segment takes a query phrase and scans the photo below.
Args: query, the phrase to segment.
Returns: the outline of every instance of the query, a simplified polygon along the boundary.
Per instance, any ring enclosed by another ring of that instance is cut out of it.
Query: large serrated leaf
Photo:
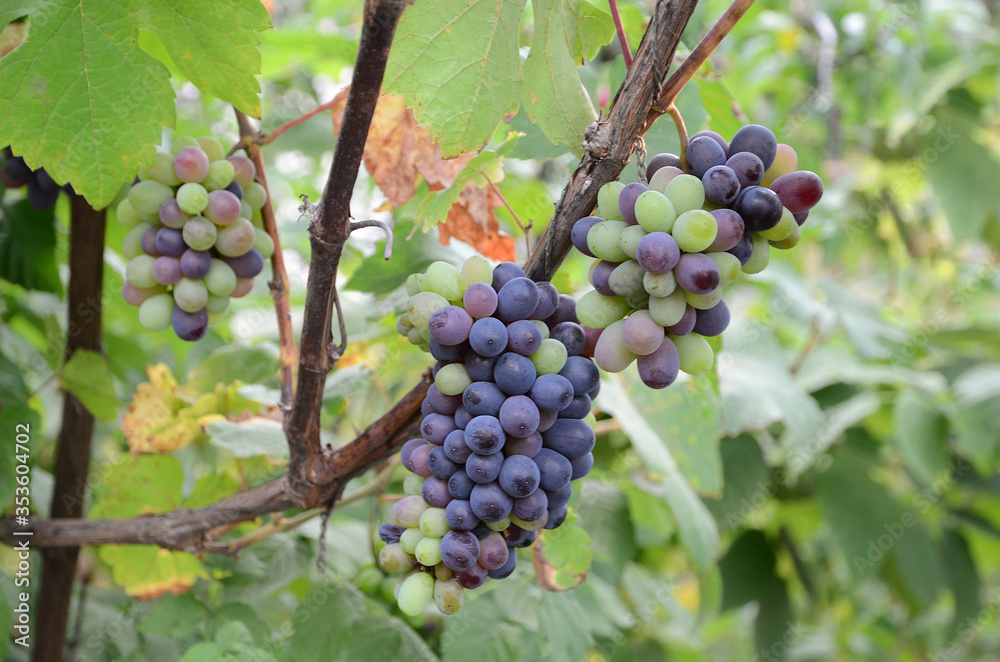
[[[521,95],[521,66],[518,51],[518,31],[526,0],[440,0],[433,2],[419,2],[407,8],[399,24],[386,71],[384,88],[387,92],[402,94],[413,109],[419,122],[429,127],[444,156],[449,157],[478,149],[490,139],[503,119],[517,110]]]
[[[584,132],[587,125],[596,119],[596,112],[576,70],[585,58],[593,57],[600,46],[609,42],[615,33],[611,15],[584,0],[533,0],[535,23],[530,51],[524,67],[523,103],[529,117],[553,143],[566,145],[569,150],[577,156],[582,156]]]
[[[143,163],[151,159],[164,127],[175,123],[174,94],[166,67],[138,46],[140,29],[158,35],[175,63],[196,84],[254,116],[260,116],[259,88],[253,74],[260,69],[257,32],[270,26],[266,11],[257,0],[206,0],[198,4],[196,12],[182,0],[163,2],[135,0],[84,3],[71,0],[31,0],[15,7],[6,2],[0,10],[0,26],[27,14],[31,27],[26,42],[0,60],[0,144],[10,144],[14,153],[23,156],[32,168],[44,167],[58,183],[70,182],[96,209],[107,206]]]
[[[102,468],[100,484],[95,487],[95,501],[89,512],[89,518],[120,518],[168,512],[177,508],[181,503],[181,489],[183,482],[183,470],[180,460],[171,456],[146,455],[142,456],[124,456],[114,463]]]
[[[168,593],[181,594],[190,589],[198,578],[208,578],[207,572],[197,557],[186,552],[174,552],[151,545],[105,545],[100,548],[99,553],[101,560],[112,567],[112,576],[116,584],[122,586],[127,594],[142,599],[152,599]]]

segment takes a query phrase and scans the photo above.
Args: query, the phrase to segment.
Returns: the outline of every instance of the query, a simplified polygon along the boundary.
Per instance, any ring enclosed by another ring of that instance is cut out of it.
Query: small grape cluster
[[[55,207],[60,191],[64,191],[71,195],[75,195],[73,188],[68,184],[61,186],[53,180],[43,167],[33,171],[21,157],[13,157],[8,147],[5,151],[6,160],[0,174],[4,186],[13,189],[27,187],[27,199],[32,206],[40,210],[48,210]]]
[[[443,614],[455,613],[462,605],[465,589],[477,589],[489,578],[500,579],[511,575],[517,562],[516,549],[532,545],[540,529],[556,529],[566,520],[573,481],[592,469],[595,438],[591,401],[599,389],[599,370],[584,354],[587,336],[575,317],[575,301],[559,293],[551,283],[531,281],[517,264],[505,261],[492,270],[486,258],[473,255],[459,269],[440,261],[408,280],[409,310],[398,319],[397,330],[436,357],[434,380],[422,405],[421,438],[407,441],[400,452],[403,465],[413,473],[404,480],[404,498],[394,503],[379,533],[386,545],[380,552],[380,567],[389,572],[408,573],[397,587],[397,602],[404,613],[415,615],[433,601]]]
[[[797,155],[789,145],[779,144],[769,128],[752,124],[739,129],[729,144],[717,132],[705,131],[694,135],[687,147],[685,163],[674,154],[660,154],[651,159],[647,170],[649,184],[610,182],[598,192],[599,216],[582,217],[572,228],[572,243],[583,253],[596,259],[588,276],[595,289],[582,296],[577,313],[593,342],[596,365],[610,372],[621,372],[635,360],[641,380],[650,388],[665,388],[675,381],[680,370],[693,375],[709,369],[714,361],[714,352],[704,337],[718,336],[729,324],[731,314],[722,296],[722,288],[743,273],[756,274],[768,266],[770,247],[788,249],[798,244],[801,224],[822,195],[823,183],[815,173],[797,170]]]
[[[259,211],[266,201],[266,189],[254,180],[257,171],[251,159],[240,155],[226,157],[222,145],[213,137],[176,137],[170,151],[157,151],[152,164],[140,169],[139,176],[117,208],[118,222],[131,229],[123,242],[123,252],[128,260],[122,295],[129,304],[139,307],[139,322],[150,331],[161,331],[171,325],[178,338],[190,341],[200,340],[206,333],[211,316],[222,314],[228,307],[230,297],[246,296],[274,249],[273,240],[264,229]]]

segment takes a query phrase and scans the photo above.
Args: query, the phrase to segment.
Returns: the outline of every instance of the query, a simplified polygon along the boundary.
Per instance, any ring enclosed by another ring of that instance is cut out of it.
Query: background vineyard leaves
[[[587,659],[606,661],[681,659],[988,659],[1000,652],[996,620],[1000,605],[1000,440],[997,436],[1000,304],[997,247],[1000,243],[997,16],[987,2],[958,0],[945,4],[825,0],[806,6],[760,0],[677,101],[692,132],[709,126],[727,135],[747,120],[767,125],[798,150],[800,166],[823,174],[828,187],[822,204],[809,216],[801,244],[728,294],[735,324],[722,337],[717,388],[708,378],[678,385],[698,414],[676,438],[643,400],[629,400],[630,412],[642,411],[677,461],[691,508],[680,507],[648,464],[649,442],[613,416],[616,400],[599,396],[597,468],[571,504],[591,551],[586,582],[565,593],[548,595],[535,586],[530,555],[522,557],[515,577],[469,599],[458,618],[403,617],[393,608],[392,584],[373,568],[372,499],[335,509],[327,530],[327,570],[320,574],[313,563],[321,530],[317,519],[244,548],[238,558],[211,555],[174,564],[174,575],[155,574],[153,592],[180,590],[148,602],[135,599],[156,549],[91,549],[83,557],[91,574],[76,653],[79,660],[328,659],[334,642],[348,660],[372,658],[366,643],[383,636],[385,658],[463,660],[471,650],[488,659]],[[284,461],[263,445],[248,456],[228,450],[247,414],[274,417],[276,323],[265,284],[233,305],[230,319],[195,346],[139,330],[134,310],[121,300],[123,230],[110,214],[105,262],[105,349],[116,396],[114,421],[97,427],[87,500],[91,516],[129,514],[108,511],[110,502],[147,512],[206,503],[243,485],[258,485],[282,474]],[[36,505],[48,509],[52,450],[62,403],[58,379],[65,333],[66,204],[61,202],[52,221],[32,215],[8,191],[0,220],[0,423],[31,422],[37,445],[32,457]],[[415,181],[412,198],[394,210],[397,257],[385,264],[377,229],[353,236],[341,263],[351,345],[335,371],[321,413],[330,444],[341,445],[391,405],[427,366],[427,358],[395,338],[393,316],[406,300],[398,288],[407,274],[438,258],[457,264],[474,249],[412,230],[420,208],[440,194]],[[414,95],[416,114],[449,154],[503,141],[510,129],[526,132],[504,161],[499,190],[538,237],[576,159],[566,150],[576,123],[562,135],[531,125],[519,48],[532,48],[538,8],[503,2],[508,36],[496,44],[457,27],[449,34],[465,48],[474,42],[508,92],[498,105],[468,103],[484,80],[464,81],[432,107],[432,93],[390,67],[390,87]],[[360,2],[311,0],[270,9],[275,29],[260,33],[263,129],[272,129],[332,98],[347,81],[356,50]],[[130,89],[124,76],[110,92],[144,90],[127,131],[108,143],[129,159],[85,174],[93,200],[111,200],[160,139],[160,125],[176,120],[178,132],[238,139],[229,106],[186,83],[210,75],[211,62],[166,63],[178,88],[175,103],[163,67],[139,50],[150,74]],[[334,142],[329,120],[319,117],[291,129],[264,150],[290,272],[293,312],[302,308],[310,246],[297,195],[318,199]],[[168,454],[129,458],[121,419],[151,365],[163,362],[174,376],[172,410],[190,409],[195,433]],[[95,163],[71,125],[55,119],[53,135],[40,142],[28,123],[14,143],[38,142],[32,161],[62,173],[54,153],[67,154],[66,177]],[[618,50],[588,42],[595,58],[574,69],[596,110],[625,76]],[[363,175],[355,185],[354,216],[391,220],[376,181]],[[584,291],[587,261],[572,253],[554,280],[563,292]],[[712,0],[701,3],[683,39],[690,48],[726,5]],[[633,48],[641,36],[644,2],[619,2]],[[674,128],[662,119],[646,137],[649,152],[676,149]],[[493,212],[523,260],[524,244],[510,214],[500,205]],[[10,456],[0,461],[0,498],[11,504]],[[720,535],[718,547],[691,546],[690,527]],[[25,58],[27,42],[0,61],[0,73]],[[3,85],[0,104],[26,101],[15,86]],[[404,21],[447,4],[417,2]],[[11,582],[4,582],[0,616],[14,604]],[[356,628],[327,629],[339,609]],[[245,84],[257,67],[240,48]],[[170,471],[123,471],[166,460]],[[140,39],[139,47],[159,58],[164,46]],[[246,45],[257,28],[231,26]],[[260,522],[234,526],[232,537],[255,531]],[[369,485],[371,472],[352,481],[347,492]],[[457,110],[469,114],[467,122],[441,122]],[[9,646],[7,659],[27,660],[19,647]],[[583,1],[537,5],[581,9]],[[394,56],[420,50],[402,41]],[[386,490],[400,492],[401,473]],[[267,24],[255,8],[253,26]]]

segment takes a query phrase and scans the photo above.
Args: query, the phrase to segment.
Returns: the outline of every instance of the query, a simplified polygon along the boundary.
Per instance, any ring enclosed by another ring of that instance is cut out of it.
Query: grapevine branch
[[[322,387],[329,366],[326,351],[331,339],[331,320],[336,262],[349,232],[348,204],[385,64],[374,68],[368,61],[372,48],[386,50],[399,12],[383,7],[387,4],[401,10],[399,3],[374,1],[366,10],[366,26],[373,15],[378,16],[379,28],[390,34],[373,47],[370,31],[363,32],[358,61],[328,185],[318,214],[311,227],[313,251],[295,409],[287,431],[294,460],[285,476],[198,509],[120,520],[55,519],[32,522],[35,548],[75,545],[149,544],[195,552],[213,552],[213,533],[220,528],[295,506],[329,504],[340,495],[346,482],[396,452],[419,427],[420,405],[432,380],[428,372],[397,404],[350,443],[335,450],[321,450],[318,439]],[[615,99],[600,143],[586,154],[564,190],[548,229],[526,264],[526,270],[535,280],[550,280],[569,248],[571,225],[592,209],[599,187],[621,172],[652,108],[682,33],[698,0],[659,0],[629,72]],[[8,519],[0,527],[0,535],[10,544],[13,528]]]

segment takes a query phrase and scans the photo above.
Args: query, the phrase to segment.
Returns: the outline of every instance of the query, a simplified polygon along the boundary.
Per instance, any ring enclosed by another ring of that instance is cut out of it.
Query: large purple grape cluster
[[[148,330],[159,331],[171,326],[178,337],[192,342],[205,336],[211,316],[221,315],[228,307],[230,297],[246,296],[274,249],[273,239],[263,228],[260,211],[267,199],[266,189],[255,181],[255,164],[244,156],[226,156],[221,144],[213,137],[192,138],[184,136],[174,139],[171,150],[158,151],[151,164],[140,169],[139,176],[117,208],[117,218],[122,225],[131,228],[124,241],[123,251],[128,261],[122,295],[127,302],[139,308],[139,321]]]
[[[517,562],[516,549],[532,545],[540,529],[553,529],[565,522],[573,481],[587,474],[592,467],[595,436],[590,402],[599,391],[599,370],[585,355],[586,334],[576,319],[574,299],[561,294],[549,283],[530,280],[516,263],[504,262],[493,269],[485,258],[473,256],[459,269],[440,261],[408,281],[409,303],[396,328],[436,358],[433,382],[422,405],[421,438],[408,440],[401,450],[402,463],[411,473],[404,482],[405,496],[393,505],[379,533],[386,545],[380,552],[380,564],[386,571],[408,573],[400,583],[397,598],[402,612],[416,615],[433,601],[444,614],[454,613],[461,606],[465,589],[476,589],[488,580],[509,577]]]
[[[581,217],[572,228],[572,243],[583,253],[596,259],[588,276],[595,289],[582,297],[576,310],[593,344],[593,355],[598,366],[610,372],[621,372],[635,360],[641,380],[651,388],[665,388],[675,381],[680,371],[697,375],[711,367],[715,354],[705,338],[719,335],[729,325],[730,313],[722,295],[724,287],[743,273],[756,274],[768,265],[770,248],[787,249],[798,244],[802,222],[823,194],[823,182],[815,173],[797,170],[797,155],[790,146],[778,143],[772,131],[758,124],[742,127],[728,143],[716,132],[704,131],[691,136],[683,161],[674,154],[659,154],[649,161],[649,184],[609,182],[598,195],[599,216]]]

